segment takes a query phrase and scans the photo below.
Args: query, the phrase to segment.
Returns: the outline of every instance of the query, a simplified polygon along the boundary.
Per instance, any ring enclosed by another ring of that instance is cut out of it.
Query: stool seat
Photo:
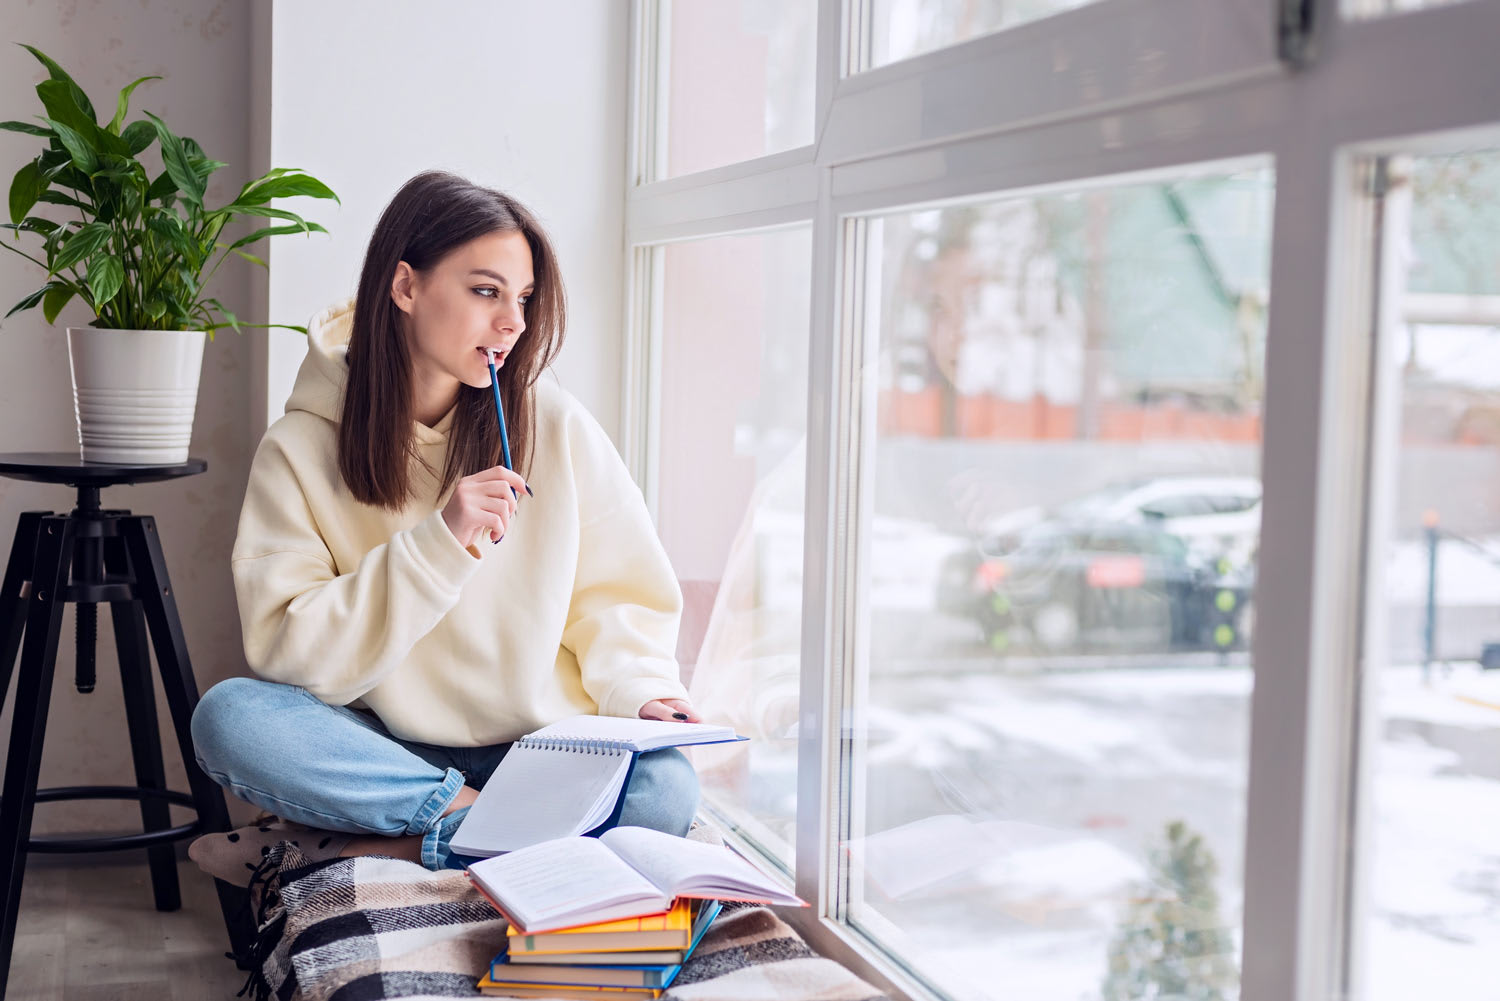
[[[76,452],[21,452],[17,453],[0,453],[0,477],[37,482],[98,487],[163,481],[204,472],[208,466],[202,458],[190,458],[181,464],[135,464],[83,462]]]
[[[77,489],[77,506],[67,514],[36,511],[21,513],[0,590],[0,705],[16,672],[17,681],[0,807],[0,878],[5,889],[0,920],[0,998],[6,987],[27,853],[146,849],[157,909],[174,910],[181,906],[173,840],[230,828],[223,790],[197,766],[189,726],[199,697],[154,517],[100,507],[100,492],[103,487],[175,479],[206,471],[204,459],[161,465],[84,463],[72,453],[0,453],[0,477],[67,485]],[[76,687],[81,694],[95,689],[96,605],[110,606],[137,785],[38,789],[37,784],[64,604],[75,603]],[[35,803],[73,799],[138,799],[144,829],[140,834],[75,838],[30,838]],[[169,790],[166,785],[151,672],[152,648],[192,794]],[[216,882],[234,957],[246,967],[253,938],[245,890]],[[190,823],[172,826],[168,803],[193,807],[198,817]]]

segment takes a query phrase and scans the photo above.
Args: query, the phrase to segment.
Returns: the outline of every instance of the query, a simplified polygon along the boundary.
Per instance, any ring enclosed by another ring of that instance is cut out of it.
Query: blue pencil
[[[502,464],[508,469],[513,469],[504,414],[497,373],[494,363],[493,355],[486,351],[487,362],[489,370],[497,415],[502,449]],[[516,490],[512,487],[513,496],[519,497]]]

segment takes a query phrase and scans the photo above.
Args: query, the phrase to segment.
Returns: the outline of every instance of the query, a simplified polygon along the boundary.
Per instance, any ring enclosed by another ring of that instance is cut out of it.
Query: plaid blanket
[[[383,857],[344,858],[311,864],[287,841],[271,849],[251,890],[260,901],[255,969],[248,984],[258,1001],[363,1001],[477,996],[477,979],[504,944],[506,924],[458,871],[434,873],[412,863]],[[815,1001],[885,1001],[879,992],[833,961],[815,955],[788,926],[765,907],[727,905],[661,1001]]]

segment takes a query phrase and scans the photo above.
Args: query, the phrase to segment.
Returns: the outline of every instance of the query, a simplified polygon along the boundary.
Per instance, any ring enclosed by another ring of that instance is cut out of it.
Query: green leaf
[[[36,161],[30,161],[17,172],[12,182],[9,193],[10,218],[13,223],[20,223],[27,215],[47,186]]]
[[[147,315],[151,320],[156,320],[161,318],[166,313],[167,307],[163,299],[158,296],[154,295],[147,300],[144,307]]]
[[[45,319],[50,324],[54,324],[63,307],[71,300],[76,293],[76,289],[69,283],[53,283],[53,288],[47,292],[43,299],[42,304]]]
[[[145,112],[155,126],[163,157],[165,167],[173,182],[189,203],[201,207],[206,186],[202,178],[198,177],[192,168],[182,141],[155,115]]]
[[[92,207],[73,197],[51,190],[41,192],[37,200],[44,203],[65,205],[78,208],[87,212],[93,212]]]
[[[18,233],[23,232],[35,232],[46,235],[58,229],[58,223],[48,219],[32,216],[24,219],[19,223],[8,223],[0,224],[0,229],[12,230]]]
[[[302,168],[273,168],[260,177],[245,183],[234,202],[239,203],[243,195],[253,187],[273,178],[282,176],[291,173],[303,173]]]
[[[85,111],[78,101],[82,92],[68,81],[49,80],[37,85],[36,89],[49,117],[85,135],[97,129],[97,123],[91,111]]]
[[[49,148],[41,154],[38,159],[40,167],[44,173],[55,174],[60,167],[71,166],[71,154],[62,148],[54,149]],[[49,128],[49,134],[55,136]]]
[[[220,210],[238,216],[274,218],[288,220],[297,224],[299,228],[306,232],[311,232],[313,227],[318,224],[307,222],[294,212],[265,206],[247,206],[234,203]]]
[[[99,168],[89,176],[94,180],[102,178],[125,179],[133,178],[138,164],[131,158],[109,154],[103,154],[100,158]]]
[[[242,250],[233,250],[232,252],[238,256],[250,262],[268,270],[269,268],[268,263],[263,259]]]
[[[0,130],[16,132],[37,136],[50,138],[54,135],[49,128],[18,121],[2,121],[0,125]]]
[[[284,197],[305,196],[339,201],[335,193],[319,180],[308,175],[287,173],[280,176],[263,178],[251,183],[233,204],[239,206],[262,205],[274,198]]]
[[[31,53],[48,69],[51,80],[62,81],[71,85],[76,94],[74,99],[81,109],[87,113],[91,120],[97,121],[97,116],[92,105],[86,95],[66,71],[61,68],[58,64],[39,50],[29,44],[19,43]]]
[[[289,225],[265,227],[231,244],[228,249],[233,250],[250,244],[269,236],[303,232],[328,232],[323,226],[315,223],[307,223],[303,225]]]
[[[117,109],[114,117],[107,127],[108,131],[117,135],[121,134],[120,129],[128,109],[129,98],[135,88],[146,81],[164,79],[160,76],[146,76],[136,80],[120,91],[117,101]]]
[[[201,249],[197,243],[187,231],[183,229],[180,219],[173,213],[154,212],[147,220],[147,229],[160,237],[171,250],[193,268],[200,267],[203,261]]]
[[[147,148],[156,138],[156,132],[154,126],[148,121],[136,121],[125,127],[121,135],[131,156],[137,156]]]
[[[74,129],[56,119],[48,118],[47,120],[57,134],[58,138],[70,153],[73,164],[86,175],[97,169],[97,155],[92,145]]]
[[[51,273],[55,274],[89,257],[107,241],[112,233],[110,227],[100,222],[92,222],[69,234],[59,247],[56,257],[52,262]]]
[[[179,190],[169,173],[165,171],[149,184],[146,195],[147,201],[164,201]]]
[[[205,300],[206,304],[211,305],[222,314],[227,319],[228,325],[232,326],[238,333],[243,333],[241,326],[235,314],[223,306],[221,302],[215,298]],[[215,329],[225,324],[213,324],[211,327]]]
[[[6,318],[18,312],[32,308],[39,304],[50,290],[58,283],[54,282],[50,282],[20,300],[6,315]]]
[[[114,298],[123,284],[124,278],[124,268],[118,257],[108,253],[99,253],[90,259],[88,269],[88,282],[93,295],[96,311]]]

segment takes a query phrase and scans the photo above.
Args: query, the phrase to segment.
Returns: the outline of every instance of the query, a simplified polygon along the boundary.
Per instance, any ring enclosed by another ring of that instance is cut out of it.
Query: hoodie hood
[[[308,321],[308,351],[301,365],[286,405],[286,412],[304,411],[336,425],[340,420],[348,376],[347,357],[355,309],[355,299],[351,297],[327,307]],[[414,435],[420,444],[445,444],[454,413],[450,410],[433,428],[413,420]]]

